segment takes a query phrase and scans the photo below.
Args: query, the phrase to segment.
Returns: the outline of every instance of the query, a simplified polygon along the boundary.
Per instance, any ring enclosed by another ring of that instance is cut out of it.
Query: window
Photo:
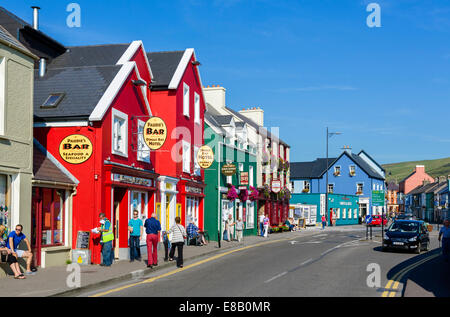
[[[355,166],[349,166],[350,172],[350,176],[355,176],[356,173]]]
[[[239,171],[242,172],[244,171],[244,167],[243,163],[239,163]]]
[[[333,193],[334,188],[334,184],[328,184],[328,193]]]
[[[41,108],[56,108],[59,103],[61,102],[64,97],[65,94],[63,93],[52,93],[54,94],[50,94],[48,98],[46,100],[41,106]]]
[[[188,85],[184,83],[183,86],[183,115],[189,117],[189,101],[190,103],[189,96],[189,87]]]
[[[127,125],[128,117],[127,115],[113,108],[112,115],[112,153],[118,155],[128,157],[128,129]]]
[[[250,229],[254,228],[254,208],[254,202],[248,201],[247,201],[246,220],[246,229]]]
[[[356,219],[358,216],[357,210],[355,207],[354,212],[354,218]]]
[[[335,166],[334,170],[335,168],[334,174],[335,176],[339,176],[340,175],[340,171],[341,167],[339,166]]]
[[[60,190],[45,188],[33,188],[36,191],[35,196],[40,196],[42,203],[41,226],[41,245],[54,245],[63,244],[64,240],[63,228],[64,216],[64,191]]]
[[[343,208],[343,219],[346,219],[346,213],[347,209],[345,208]]]
[[[150,163],[150,150],[148,147],[145,143],[143,136],[143,129],[144,131],[145,122],[138,120],[138,143],[137,160],[145,162]]]
[[[196,219],[196,221],[194,222],[197,227],[198,225],[199,217],[198,219],[199,211],[199,199],[194,197],[187,197],[186,200],[186,218],[189,222],[190,219]]]
[[[191,148],[189,143],[185,141],[182,141],[183,151],[183,172],[190,173],[191,173],[190,165],[191,163]]]
[[[194,93],[194,122],[198,124],[200,124],[200,98],[198,94],[196,93]]]
[[[12,190],[11,185],[11,177],[8,175],[0,174],[0,225],[4,225],[8,228],[10,228],[11,216],[11,194]]]
[[[351,219],[352,217],[352,211],[349,207],[348,212],[348,218]]]
[[[340,208],[337,208],[336,211],[336,218],[339,219],[341,218],[341,215]]]
[[[195,146],[194,146],[194,174],[198,176],[201,176],[201,168],[199,164],[198,163],[197,156],[198,150],[199,152],[199,147]]]
[[[253,176],[254,178],[253,174],[254,170],[253,171],[253,166],[249,166],[249,186],[254,186],[254,180]]]
[[[304,187],[303,192],[308,193],[310,192],[310,185],[309,181],[303,181],[304,183]]]
[[[0,59],[0,135],[5,135],[6,130],[5,126],[6,124],[6,120],[5,115],[6,117],[5,106],[6,94],[5,90],[6,66],[5,68],[6,63],[6,59],[3,57],[1,58]]]
[[[356,194],[361,195],[363,194],[363,183],[357,183],[357,187]]]

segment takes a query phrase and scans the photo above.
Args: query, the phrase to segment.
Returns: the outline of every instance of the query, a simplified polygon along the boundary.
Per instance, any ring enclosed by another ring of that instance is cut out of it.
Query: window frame
[[[184,173],[192,174],[191,173],[191,144],[183,140],[182,141],[182,159],[183,157],[182,164],[182,169]]]
[[[183,115],[187,117],[188,119],[190,116],[190,87],[184,81],[183,84]]]
[[[6,134],[6,121],[7,123],[6,116],[6,83],[7,79],[6,68],[6,57],[0,57],[0,136],[5,136]]]
[[[200,97],[198,93],[196,92],[194,92],[194,123],[195,123],[199,125],[201,124],[200,115]]]
[[[194,175],[199,176],[201,176],[201,168],[199,164],[198,165],[197,155],[200,148],[200,147],[194,145]]]
[[[150,149],[146,144],[143,137],[143,132],[141,133],[139,132],[140,128],[144,129],[145,127],[145,122],[141,120],[138,119],[138,132],[137,139],[138,137],[137,144],[138,148],[137,155],[137,160],[142,162],[151,163],[150,154]],[[149,151],[148,152],[148,159],[142,157],[141,143],[146,149],[145,152]]]

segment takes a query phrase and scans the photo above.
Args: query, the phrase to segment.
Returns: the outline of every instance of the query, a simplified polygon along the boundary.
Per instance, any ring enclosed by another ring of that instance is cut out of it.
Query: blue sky
[[[25,20],[32,22],[31,4],[40,6],[40,29],[67,46],[128,42],[142,39],[147,51],[177,50],[191,47],[195,48],[204,85],[221,85],[227,89],[227,105],[234,109],[259,106],[265,110],[265,126],[280,127],[280,137],[291,146],[291,161],[305,161],[325,156],[325,128],[344,133],[330,139],[330,156],[338,156],[343,145],[350,145],[355,152],[363,149],[381,163],[450,157],[449,115],[450,111],[450,1],[391,0],[387,1],[313,0],[279,1],[253,0],[182,0],[178,1],[122,0],[70,1],[58,0],[9,0],[1,5]],[[377,2],[381,8],[381,28],[369,28],[366,24],[367,4]],[[73,1],[81,5],[81,28],[68,28],[66,6]]]

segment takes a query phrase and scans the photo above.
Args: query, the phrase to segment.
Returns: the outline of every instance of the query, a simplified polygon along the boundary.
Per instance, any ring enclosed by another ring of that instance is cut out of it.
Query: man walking
[[[143,229],[143,225],[142,220],[138,218],[138,214],[139,214],[137,210],[133,210],[133,218],[129,220],[128,229],[130,232],[129,244],[130,250],[130,262],[133,262],[135,260],[141,260],[140,255],[140,241],[142,238]]]
[[[259,217],[259,221],[260,235],[262,238],[264,235],[264,224],[263,224],[265,216],[264,217],[264,213],[261,212]]]
[[[147,247],[148,259],[147,267],[151,268],[158,265],[157,252],[158,235],[161,230],[160,222],[156,218],[156,214],[152,212],[151,218],[146,219],[144,226],[146,229],[147,238],[146,236]]]
[[[112,226],[110,221],[106,217],[105,213],[101,212],[99,215],[101,226],[97,229],[101,234],[101,241],[100,239],[102,258],[102,263],[99,265],[103,266],[110,267],[113,261],[114,255],[112,251],[112,242],[114,239],[114,235]]]
[[[243,239],[243,234],[244,224],[241,219],[242,218],[238,217],[236,223],[236,237],[238,242],[241,242]]]
[[[442,239],[442,252],[444,259],[445,263],[449,261],[450,247],[450,230],[449,223],[450,223],[448,219],[447,218],[444,222],[444,226],[440,228],[438,240],[441,242],[441,237]]]
[[[269,225],[269,218],[266,216],[265,216],[263,221],[264,227],[264,236],[266,239],[268,235]]]

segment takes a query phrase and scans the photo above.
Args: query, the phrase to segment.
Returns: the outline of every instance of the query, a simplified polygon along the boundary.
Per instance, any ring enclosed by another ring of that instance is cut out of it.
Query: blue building
[[[356,196],[357,198],[359,207],[358,214],[359,219],[363,219],[367,215],[380,215],[385,207],[384,197],[385,189],[385,170],[363,150],[356,155],[352,153],[350,149],[346,149],[338,158],[328,158],[328,170],[327,169],[327,160],[324,158],[319,158],[311,162],[291,162],[290,166],[291,172],[290,176],[292,189],[292,196],[304,194],[326,194],[326,174],[328,173],[328,194],[334,194]],[[383,195],[382,203],[375,203],[371,200],[374,194]],[[329,200],[328,207],[333,208]]]

